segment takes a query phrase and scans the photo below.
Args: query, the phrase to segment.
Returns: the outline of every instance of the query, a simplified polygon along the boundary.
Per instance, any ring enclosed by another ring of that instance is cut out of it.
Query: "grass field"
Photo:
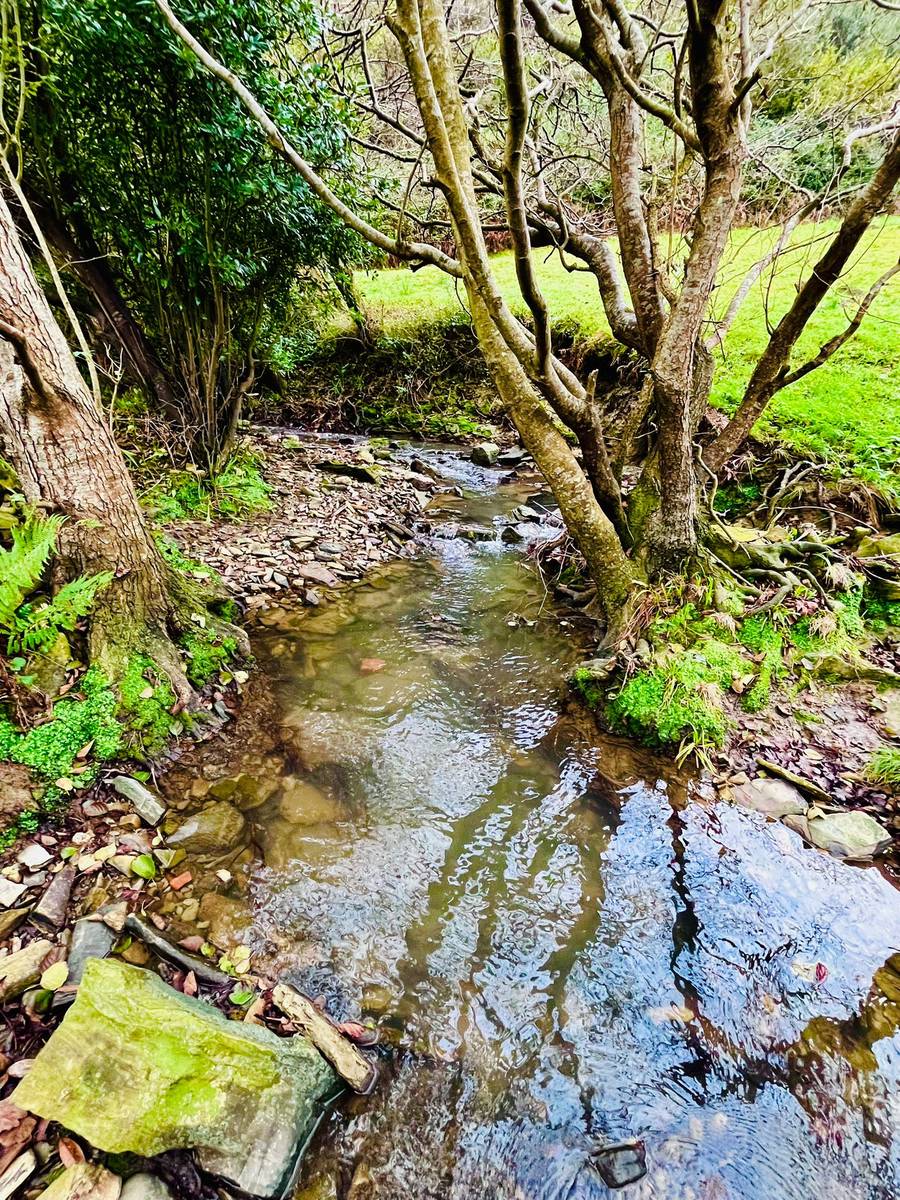
[[[883,288],[859,332],[826,364],[777,396],[756,431],[762,437],[776,436],[796,451],[852,472],[900,497],[900,275]],[[816,228],[806,226],[796,232],[790,249],[756,282],[718,353],[713,402],[728,411],[734,408],[767,336],[767,321],[776,322],[790,303],[795,289],[819,254],[835,222],[823,222]],[[451,278],[431,266],[413,273],[405,269],[375,271],[358,277],[359,290],[368,309],[388,336],[412,336],[422,326],[463,310],[465,297]],[[900,243],[900,217],[887,217],[872,227],[841,281],[820,307],[799,345],[795,358],[798,363],[846,325],[847,317],[875,279],[897,260]],[[593,279],[585,273],[570,273],[547,251],[535,251],[538,275],[555,321],[576,327],[582,338],[609,334]],[[716,312],[723,312],[745,271],[775,243],[776,231],[736,230],[721,272],[715,302]],[[503,252],[492,260],[499,281],[513,308],[522,311],[511,255]]]

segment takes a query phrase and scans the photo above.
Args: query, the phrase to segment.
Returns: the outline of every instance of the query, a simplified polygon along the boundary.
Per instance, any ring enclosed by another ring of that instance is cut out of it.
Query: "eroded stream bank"
[[[741,809],[689,796],[684,780],[659,778],[659,763],[631,756],[565,710],[561,681],[582,652],[577,628],[560,624],[521,553],[498,538],[501,519],[530,496],[527,485],[497,486],[496,477],[449,458],[433,462],[462,485],[463,499],[447,499],[443,519],[472,528],[470,539],[435,536],[422,558],[386,567],[313,612],[286,607],[267,616],[254,641],[277,701],[256,730],[242,722],[229,742],[213,745],[177,767],[166,786],[229,799],[244,808],[261,856],[199,904],[210,937],[247,941],[261,970],[287,977],[342,1019],[371,1019],[387,1045],[382,1084],[373,1097],[347,1100],[330,1115],[308,1156],[298,1197],[584,1200],[609,1194],[590,1158],[604,1144],[639,1137],[646,1147],[647,1175],[626,1194],[645,1197],[888,1198],[900,1187],[896,1133],[900,1058],[900,896],[876,870],[853,869],[807,847],[790,830]]]

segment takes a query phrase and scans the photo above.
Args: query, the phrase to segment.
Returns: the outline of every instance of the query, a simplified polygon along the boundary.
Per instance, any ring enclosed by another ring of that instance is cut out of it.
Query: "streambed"
[[[585,1200],[612,1194],[589,1163],[602,1143],[640,1137],[646,1148],[647,1175],[621,1195],[706,1200],[876,1200],[900,1193],[900,1162],[894,1140],[900,1110],[900,894],[874,869],[856,869],[805,847],[793,832],[756,814],[690,797],[691,784],[622,751],[566,712],[562,680],[583,652],[583,631],[559,622],[522,549],[556,528],[524,521],[519,546],[500,540],[500,522],[535,490],[436,451],[428,461],[464,493],[435,504],[436,532],[418,560],[392,564],[318,609],[293,612],[257,633],[256,650],[276,692],[280,717],[303,749],[306,771],[289,773],[263,805],[249,813],[262,854],[249,891],[255,941],[276,948],[278,969],[341,1017],[374,1018],[388,1046],[382,1084],[373,1097],[349,1099],[328,1116],[307,1158],[298,1199],[459,1200],[482,1197]],[[618,792],[596,786],[597,768],[624,780]],[[451,537],[444,523],[463,523],[470,537]]]

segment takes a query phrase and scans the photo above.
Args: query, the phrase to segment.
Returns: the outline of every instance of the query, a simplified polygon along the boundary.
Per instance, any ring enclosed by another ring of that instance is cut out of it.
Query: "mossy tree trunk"
[[[16,470],[27,501],[45,510],[66,516],[58,548],[58,567],[64,579],[110,571],[114,579],[97,597],[89,626],[90,659],[114,682],[121,678],[133,653],[148,655],[170,681],[182,704],[193,698],[175,641],[190,619],[191,599],[183,582],[166,567],[146,522],[123,457],[103,413],[97,407],[23,249],[8,206],[0,194],[0,450]]]

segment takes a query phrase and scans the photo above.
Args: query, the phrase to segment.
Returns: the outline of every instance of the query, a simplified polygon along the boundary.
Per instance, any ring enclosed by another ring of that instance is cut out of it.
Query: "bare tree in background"
[[[437,266],[461,282],[480,346],[499,395],[550,486],[587,563],[614,636],[623,627],[637,582],[650,575],[684,568],[702,548],[701,490],[705,476],[723,465],[777,391],[828,359],[852,333],[893,271],[874,282],[843,333],[807,362],[792,364],[796,342],[874,219],[888,205],[900,174],[900,117],[896,108],[847,130],[844,159],[824,190],[789,209],[794,223],[829,205],[841,213],[840,223],[812,264],[789,312],[775,325],[736,415],[700,459],[698,435],[713,379],[713,347],[748,291],[745,279],[719,322],[712,322],[711,300],[740,207],[754,94],[782,40],[801,28],[809,3],[757,7],[748,0],[690,0],[685,7],[644,0],[632,11],[618,0],[573,0],[572,6],[538,0],[498,0],[491,12],[459,12],[437,0],[398,0],[379,20],[361,7],[337,23],[326,49],[337,76],[370,121],[357,140],[365,153],[382,152],[410,171],[399,201],[385,196],[378,226],[343,204],[285,137],[240,80],[193,38],[165,0],[155,0],[170,26],[208,68],[234,90],[265,134],[324,200],[367,240],[403,261]],[[566,262],[592,272],[612,336],[636,355],[644,378],[640,386],[604,394],[595,375],[581,379],[555,352],[550,311],[533,266],[534,240],[553,245]],[[616,249],[558,182],[581,156],[606,161]],[[499,212],[511,235],[518,285],[529,319],[517,317],[501,290],[489,254],[489,228]],[[845,190],[841,181],[856,148],[867,137],[882,140],[881,164],[861,185]],[[637,482],[625,500],[621,484],[636,432],[651,429]],[[435,245],[434,220],[413,198],[423,188],[436,198],[431,213],[448,224],[451,250]],[[660,231],[677,209],[684,229],[675,253],[664,253]],[[371,46],[396,66],[388,92],[372,65]],[[663,179],[647,149],[653,142],[671,157],[671,167]],[[564,432],[572,431],[582,451],[579,463]],[[386,26],[400,54],[386,53]]]

